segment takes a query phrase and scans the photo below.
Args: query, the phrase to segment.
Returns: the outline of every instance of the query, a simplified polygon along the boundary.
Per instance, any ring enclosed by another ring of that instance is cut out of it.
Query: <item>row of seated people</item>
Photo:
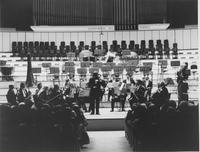
[[[130,81],[130,83],[127,83],[127,80],[123,80],[121,83],[118,78],[114,81],[110,80],[107,84],[108,92],[108,101],[111,101],[111,112],[113,112],[114,111],[115,103],[120,103],[120,105],[122,109],[122,111],[125,111],[125,102],[128,100],[129,102],[132,97],[133,99],[133,94],[139,96],[143,96],[145,100],[149,100],[149,96],[151,95],[151,91],[153,87],[153,83],[152,82],[149,78],[148,76],[147,76],[143,78],[143,80],[138,79],[136,81],[131,78]],[[130,101],[130,105],[131,107],[131,103]],[[130,97],[129,99],[126,98]]]
[[[75,151],[79,152],[81,147],[85,144],[89,144],[89,138],[86,129],[87,125],[87,121],[84,115],[79,106],[75,101],[70,100],[70,101],[65,98],[65,94],[59,89],[58,85],[55,85],[53,89],[45,87],[43,89],[41,84],[38,84],[38,88],[33,96],[34,102],[30,99],[30,92],[25,89],[24,83],[21,83],[19,90],[15,93],[13,85],[10,85],[7,95],[8,105],[0,105],[1,135],[1,139],[0,139],[2,151],[7,150],[34,150],[47,151],[58,150]]]
[[[174,100],[170,100],[170,96],[167,96],[168,92],[164,84],[162,82],[158,88],[157,92],[153,94],[148,102],[142,98],[135,98],[135,96],[130,100],[131,106],[131,110],[129,110],[125,119],[125,133],[131,147],[136,151],[198,151],[199,147],[198,127],[198,105],[195,105],[194,102],[188,101],[181,101],[178,106]]]
[[[122,50],[124,50],[128,49],[135,52],[139,55],[146,56],[146,57],[151,56],[149,57],[154,58],[155,55],[159,55],[161,59],[163,55],[167,55],[168,56],[170,55],[170,51],[172,52],[173,58],[177,58],[178,53],[177,44],[178,43],[174,43],[172,49],[169,48],[169,44],[168,40],[164,40],[164,47],[163,45],[161,41],[162,40],[157,40],[156,46],[154,46],[154,44],[153,40],[149,40],[149,44],[147,48],[146,45],[146,41],[142,40],[140,45],[135,43],[134,41],[130,41],[129,45],[126,44],[126,41],[121,41],[121,45],[120,46],[116,40],[115,39],[109,49],[108,45],[107,41],[103,41],[102,45],[96,45],[96,41],[92,41],[90,46],[88,45],[84,45],[84,43],[82,40],[79,44],[77,48],[74,41],[70,42],[70,45],[66,45],[64,41],[60,42],[59,50],[57,47],[54,42],[42,42],[37,42],[39,41],[33,42],[23,42],[25,43],[19,42],[13,42],[12,45],[12,51],[14,56],[26,57],[29,52],[35,57],[67,57],[67,53],[72,52],[74,52],[76,57],[78,57],[81,51],[84,50],[90,50],[95,56],[95,50],[101,50],[105,52],[106,53],[110,50],[117,53],[117,55],[121,55]]]

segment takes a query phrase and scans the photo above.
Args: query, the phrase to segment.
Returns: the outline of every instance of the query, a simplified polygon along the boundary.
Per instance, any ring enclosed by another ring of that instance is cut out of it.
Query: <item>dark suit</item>
[[[32,103],[31,99],[29,95],[29,92],[25,89],[21,89],[21,87],[18,91],[17,95],[17,99],[19,103],[23,103],[21,102],[25,103],[28,107],[31,107],[33,105],[33,101]]]
[[[19,103],[24,102],[24,104],[27,97],[28,99],[28,91],[25,89],[21,89],[21,87],[18,91],[17,95],[17,99]],[[24,94],[23,92],[24,90]]]
[[[10,105],[17,105],[16,99],[16,95],[13,89],[9,89],[6,96],[7,100]]]
[[[95,105],[96,103],[96,114],[99,114],[99,105],[102,95],[102,91],[101,87],[104,87],[105,89],[106,83],[105,85],[105,81],[101,80],[98,78],[93,77],[93,78],[90,79],[88,85],[89,88],[91,88],[90,93],[89,97],[90,96],[91,103],[90,101],[90,106],[92,113],[93,115],[94,113]]]

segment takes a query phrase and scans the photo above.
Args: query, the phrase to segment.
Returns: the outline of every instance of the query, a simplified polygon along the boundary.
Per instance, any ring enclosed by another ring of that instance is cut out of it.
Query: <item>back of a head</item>
[[[186,112],[188,109],[188,102],[186,101],[181,101],[179,105],[178,106],[178,110],[181,112]]]
[[[134,115],[138,118],[143,118],[145,115],[147,111],[147,110],[146,106],[140,104],[135,108]]]
[[[14,85],[9,85],[9,89],[11,90],[14,89]]]
[[[37,87],[38,89],[42,88],[42,83],[38,83]]]
[[[20,83],[20,88],[23,88],[21,89],[25,88],[25,83]]]
[[[169,100],[168,104],[169,102],[169,107],[177,108],[176,107],[176,102],[173,100]]]
[[[56,83],[54,86],[54,90],[59,90],[59,87]]]

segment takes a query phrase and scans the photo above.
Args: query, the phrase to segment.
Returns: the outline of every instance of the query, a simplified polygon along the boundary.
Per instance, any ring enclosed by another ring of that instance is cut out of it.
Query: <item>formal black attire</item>
[[[89,88],[91,88],[90,91],[90,95],[89,93],[90,98],[90,102],[91,114],[94,114],[95,110],[95,106],[96,108],[96,114],[99,114],[99,105],[102,95],[102,87],[105,88],[106,86],[105,81],[102,80],[97,77],[92,77],[94,78],[90,78],[88,85]]]
[[[16,95],[13,89],[9,89],[6,96],[7,100],[10,105],[17,105],[16,96]]]
[[[29,92],[25,89],[20,88],[18,91],[17,95],[17,99],[19,103],[24,103],[29,107],[31,107],[33,104],[32,100],[31,102],[30,92]]]

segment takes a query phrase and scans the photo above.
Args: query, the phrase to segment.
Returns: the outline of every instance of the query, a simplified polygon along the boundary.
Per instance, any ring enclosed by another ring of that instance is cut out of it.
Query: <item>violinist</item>
[[[54,97],[52,99],[51,98],[49,102],[54,105],[58,105],[62,103],[63,101],[63,95],[62,97],[63,93],[62,95],[62,89],[61,91],[58,85],[54,85],[54,87],[52,91],[52,94],[50,96]]]
[[[141,80],[137,80],[136,83],[136,88],[134,89],[135,91],[131,93],[131,97],[129,99],[130,106],[133,107],[131,106],[135,103],[142,103],[146,102],[145,93],[146,90],[144,86],[142,81]]]
[[[37,94],[37,97],[35,94],[35,98],[37,99],[34,99],[35,103],[35,105],[37,108],[41,108],[41,107],[49,105],[48,104],[49,97],[48,90],[49,92],[48,87],[44,87],[43,89],[39,89],[41,90],[39,94]]]

